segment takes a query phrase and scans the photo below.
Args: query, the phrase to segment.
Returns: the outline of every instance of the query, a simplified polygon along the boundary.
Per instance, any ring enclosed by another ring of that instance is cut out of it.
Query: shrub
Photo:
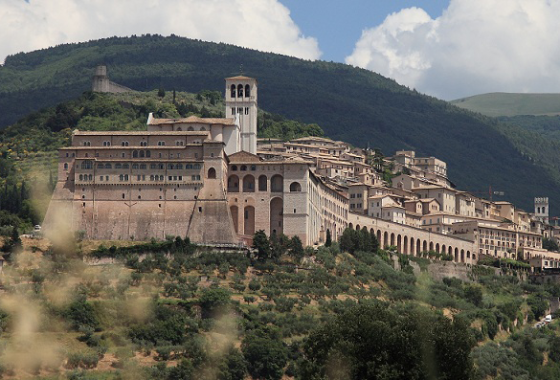
[[[66,364],[66,368],[71,369],[82,368],[87,369],[91,369],[96,367],[98,363],[99,359],[98,353],[91,351],[81,351],[79,352],[73,352],[68,355],[68,359]]]

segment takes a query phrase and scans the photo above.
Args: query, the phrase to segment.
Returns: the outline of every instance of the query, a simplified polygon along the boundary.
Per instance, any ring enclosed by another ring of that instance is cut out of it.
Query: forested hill
[[[244,74],[259,79],[259,106],[271,112],[304,122],[320,124],[329,137],[347,141],[358,146],[378,147],[388,156],[398,149],[413,149],[420,155],[437,156],[448,163],[450,177],[462,189],[484,192],[490,187],[506,192],[505,198],[529,210],[534,196],[550,196],[552,200],[560,181],[557,173],[546,159],[536,159],[522,149],[524,139],[508,139],[508,129],[489,119],[480,117],[436,99],[422,95],[374,73],[342,64],[304,60],[227,45],[197,41],[179,37],[143,36],[127,38],[112,38],[57,47],[8,57],[0,71],[0,126],[5,126],[33,110],[78,96],[89,89],[94,68],[99,63],[107,64],[111,80],[131,88],[143,91],[162,87],[169,91],[173,89],[197,93],[203,89],[223,91],[225,77],[239,74],[241,65]]]

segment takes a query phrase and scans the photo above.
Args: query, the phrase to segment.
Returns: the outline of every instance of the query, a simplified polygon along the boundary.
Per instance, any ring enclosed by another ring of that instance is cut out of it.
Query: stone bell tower
[[[549,223],[549,201],[548,197],[537,197],[534,199],[535,213],[535,218],[536,218],[547,224]]]
[[[257,150],[257,83],[256,79],[244,76],[236,76],[234,77],[226,78],[226,89],[225,93],[226,113],[226,118],[238,119],[240,128],[240,149],[249,153],[256,154]]]

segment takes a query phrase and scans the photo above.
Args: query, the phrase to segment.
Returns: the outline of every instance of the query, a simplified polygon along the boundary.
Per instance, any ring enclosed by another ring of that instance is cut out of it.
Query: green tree
[[[326,238],[325,245],[326,247],[330,247],[332,244],[332,239],[330,229],[327,229],[326,232]]]
[[[474,285],[466,285],[464,289],[465,300],[466,299],[473,304],[479,308],[482,304],[483,296],[482,289],[480,286]]]
[[[358,232],[351,228],[346,228],[343,232],[339,240],[340,247],[341,251],[346,252],[353,253],[358,247],[359,239]]]
[[[199,303],[202,310],[202,314],[204,318],[214,317],[221,314],[225,313],[230,304],[230,299],[231,295],[229,291],[225,289],[221,288],[208,288],[203,290]]]
[[[543,248],[548,250],[549,251],[559,251],[559,247],[557,242],[555,239],[551,239],[546,237],[543,237],[542,240],[542,246]]]
[[[388,304],[377,302],[369,302],[349,308],[335,319],[311,333],[304,346],[304,360],[302,364],[302,378],[353,379],[471,379],[474,368],[470,352],[475,343],[466,324],[459,317],[454,321],[425,309],[406,307],[391,309]]]
[[[530,307],[534,315],[535,319],[540,319],[545,313],[549,306],[548,302],[543,294],[531,294],[527,299],[527,303]]]
[[[96,314],[94,310],[92,305],[82,298],[74,302],[68,306],[64,313],[65,317],[70,321],[71,325],[74,330],[82,330],[89,329],[94,330],[99,328],[99,322]]]
[[[244,380],[248,372],[247,371],[247,367],[244,356],[238,349],[231,347],[225,355],[220,363],[219,368],[218,380]]]
[[[249,374],[255,379],[264,379],[277,380],[281,379],[283,375],[283,371],[288,359],[288,350],[282,341],[278,331],[270,327],[266,326],[248,333],[243,340],[241,348],[247,364]]]
[[[549,339],[549,345],[550,349],[549,350],[549,358],[553,361],[557,363],[560,363],[560,337],[556,336],[554,336]]]
[[[160,87],[157,94],[159,98],[164,98],[166,93],[165,92],[164,88]]]
[[[271,253],[271,248],[269,240],[264,231],[265,230],[259,230],[254,234],[252,248],[257,249],[257,258],[262,261],[263,261],[269,258]]]
[[[295,235],[291,238],[290,242],[289,255],[293,258],[298,262],[303,258],[304,254],[304,250],[302,242],[300,238],[296,235]]]

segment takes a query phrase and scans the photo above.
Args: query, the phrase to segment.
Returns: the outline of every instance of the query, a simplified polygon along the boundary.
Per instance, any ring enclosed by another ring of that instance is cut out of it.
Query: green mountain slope
[[[380,147],[387,156],[399,149],[415,149],[418,155],[436,156],[448,162],[450,176],[461,189],[485,192],[489,186],[506,192],[506,198],[527,209],[532,209],[532,198],[536,196],[550,196],[553,202],[560,181],[555,180],[551,171],[520,152],[504,130],[496,127],[496,123],[453,106],[446,102],[419,94],[375,73],[341,64],[318,61],[314,62],[227,45],[197,41],[176,37],[145,36],[128,38],[113,38],[58,47],[9,57],[0,69],[0,125],[5,126],[32,110],[77,96],[89,88],[95,65],[102,62],[108,65],[110,78],[115,82],[140,91],[161,88],[195,92],[205,89],[223,91],[225,77],[238,74],[242,64],[244,73],[259,80],[259,107],[304,123],[318,123],[329,137],[345,140],[358,146]]]
[[[545,116],[523,115],[513,116],[509,117],[503,116],[497,118],[500,122],[518,126],[529,131],[535,132],[542,136],[542,137],[560,142],[560,116]]]
[[[455,100],[450,103],[459,107],[488,116],[494,117],[501,116],[534,115],[560,115],[560,94],[532,94],[510,93],[488,93]]]

